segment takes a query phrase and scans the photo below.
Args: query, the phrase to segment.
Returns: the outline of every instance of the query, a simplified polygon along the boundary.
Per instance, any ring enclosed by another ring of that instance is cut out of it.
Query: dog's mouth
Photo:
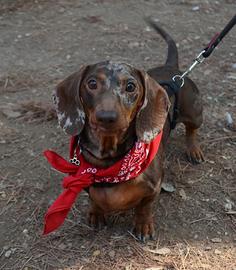
[[[103,159],[116,157],[117,155],[117,149],[118,145],[121,141],[124,136],[125,132],[127,131],[127,127],[115,124],[105,125],[96,122],[90,121],[89,125],[90,127],[90,131],[92,132],[92,136],[97,140],[98,145],[98,149],[92,151],[88,149],[87,150],[90,155],[96,158]]]
[[[99,123],[95,123],[91,122],[90,124],[91,128],[94,132],[99,134],[101,135],[114,136],[118,134],[119,135],[125,133],[128,127],[124,126],[120,126],[116,124],[117,125],[112,124],[108,125],[103,125]]]
[[[125,118],[123,122],[108,124],[105,125],[101,123],[99,123],[94,119],[90,118],[85,127],[84,133],[80,140],[82,150],[85,158],[86,159],[93,164],[95,164],[98,166],[106,166],[114,163],[114,161],[118,160],[125,155],[133,144],[134,140],[136,140],[135,131],[135,123],[126,123]]]
[[[114,151],[106,152],[100,152],[102,151],[95,152],[87,148],[84,148],[83,151],[84,155],[86,151],[87,155],[88,156],[89,156],[91,161],[91,159],[92,157],[92,160],[96,160],[105,161],[115,157],[116,156]]]

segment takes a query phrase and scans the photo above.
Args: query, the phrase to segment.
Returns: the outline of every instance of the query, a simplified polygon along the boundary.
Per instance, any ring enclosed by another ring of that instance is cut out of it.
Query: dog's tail
[[[164,39],[167,42],[168,46],[168,50],[167,59],[165,64],[174,67],[178,68],[178,50],[175,42],[171,36],[164,30],[152,20],[149,18],[145,20],[147,21],[147,23],[159,33]]]

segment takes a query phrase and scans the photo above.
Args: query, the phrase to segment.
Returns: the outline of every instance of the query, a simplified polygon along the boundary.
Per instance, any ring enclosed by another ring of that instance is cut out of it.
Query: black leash
[[[236,23],[236,15],[234,15],[234,16],[225,27],[222,31],[221,33],[217,33],[213,38],[206,48],[204,50],[203,57],[206,58],[210,56],[210,55],[216,47],[227,34],[234,26]]]
[[[178,92],[184,84],[184,79],[198,64],[202,63],[205,59],[209,57],[213,51],[221,41],[234,26],[236,23],[236,15],[233,16],[233,17],[221,32],[216,34],[212,39],[205,49],[201,51],[201,52],[196,58],[190,67],[181,75],[176,75],[169,81],[163,81],[159,82],[166,90],[169,96],[170,97],[174,95],[175,95],[175,99],[174,104],[172,119],[171,118],[170,114],[168,114],[168,116],[170,123],[171,129],[174,129],[176,125],[179,111],[178,110]]]
[[[206,58],[210,56],[213,51],[216,47],[226,35],[234,26],[236,23],[236,15],[233,16],[233,17],[221,32],[216,34],[212,39],[206,48],[203,50],[201,52],[196,58],[190,67],[181,75],[176,75],[171,79],[177,83],[177,85],[180,85],[180,89],[184,84],[184,79],[193,69],[195,67],[199,64],[203,62]]]

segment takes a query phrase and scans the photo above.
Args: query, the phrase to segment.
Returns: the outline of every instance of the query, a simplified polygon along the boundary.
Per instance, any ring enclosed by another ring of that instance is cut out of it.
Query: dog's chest
[[[89,193],[90,197],[104,212],[108,213],[126,210],[135,207],[141,200],[145,196],[147,196],[150,191],[143,178],[141,175],[136,178],[124,183],[119,183],[109,187],[97,187],[91,186],[89,189]]]

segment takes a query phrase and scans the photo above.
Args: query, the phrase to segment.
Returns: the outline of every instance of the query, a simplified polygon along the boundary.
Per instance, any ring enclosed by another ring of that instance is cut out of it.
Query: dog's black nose
[[[96,112],[96,117],[97,121],[105,124],[111,124],[116,122],[118,118],[118,113],[115,111],[109,111],[101,110]]]

